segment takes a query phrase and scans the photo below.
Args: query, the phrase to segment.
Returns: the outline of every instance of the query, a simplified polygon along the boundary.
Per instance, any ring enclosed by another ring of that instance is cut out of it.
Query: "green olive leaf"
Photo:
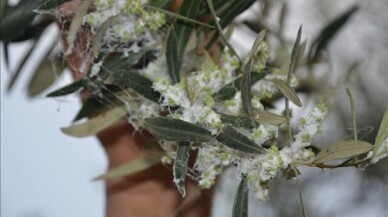
[[[300,107],[302,107],[302,104],[294,89],[295,88],[290,87],[287,83],[281,80],[271,80],[285,97],[296,105]]]
[[[64,96],[69,94],[74,93],[84,88],[85,86],[85,81],[84,79],[80,79],[80,80],[74,82],[70,84],[60,88],[54,91],[53,91],[46,95],[46,97],[53,97]]]
[[[302,26],[300,26],[298,31],[297,38],[295,42],[292,50],[291,57],[288,74],[287,81],[288,85],[290,83],[291,75],[292,74],[294,73],[296,65],[298,60],[300,44],[301,37],[302,31]]]
[[[241,181],[238,187],[234,201],[232,216],[233,217],[248,217],[248,195],[249,191],[248,186],[248,181],[246,176],[244,176]]]
[[[236,127],[246,128],[251,129],[259,125],[258,123],[256,124],[254,124],[250,118],[240,116],[236,116],[225,114],[219,113],[221,116],[221,122],[227,124],[229,124]]]
[[[153,82],[137,73],[128,71],[116,71],[112,73],[111,73],[108,78],[103,82],[106,84],[111,84],[119,86],[132,88],[134,90],[141,95],[154,102],[159,103],[159,102],[161,95],[152,88]]]
[[[16,38],[23,34],[36,16],[37,14],[32,11],[38,6],[38,1],[34,0],[25,0],[23,1],[19,1],[16,6],[7,8],[6,14],[1,18],[0,25],[0,41],[11,41]]]
[[[352,15],[357,11],[359,7],[357,6],[353,6],[343,14],[336,18],[323,28],[319,35],[313,42],[311,46],[309,54],[308,53],[309,62],[313,63],[319,59],[320,52],[326,48],[329,43],[339,31],[347,22]]]
[[[38,43],[37,43],[38,41],[37,40],[33,40],[33,44],[25,54],[24,56],[18,65],[17,69],[12,74],[12,76],[7,86],[7,91],[11,91],[11,90],[18,79],[25,65],[30,58],[31,55],[35,49]],[[8,49],[5,45],[4,47],[5,52],[7,55],[7,49]],[[10,64],[6,63],[7,66]],[[6,62],[8,62],[7,59]],[[5,56],[7,56],[6,54]]]
[[[69,30],[67,34],[67,44],[71,50],[74,41],[75,40],[79,30],[81,28],[82,24],[82,18],[86,15],[89,8],[91,4],[91,0],[85,0],[80,3],[80,5],[77,10],[75,15],[72,20],[70,24]],[[68,52],[72,51],[70,50],[66,51]]]
[[[83,119],[81,118],[89,117],[93,115],[96,115],[100,113],[109,109],[108,102],[105,103],[104,100],[97,97],[91,97],[89,98],[83,102],[81,109],[78,112],[76,116],[73,121],[73,122]]]
[[[101,44],[106,31],[107,31],[109,27],[111,27],[115,20],[116,20],[117,16],[112,16],[101,25],[101,26],[97,31],[93,40],[93,54],[96,59],[99,55],[101,47]]]
[[[346,141],[341,141],[337,143],[333,144],[328,147],[324,149],[319,153],[318,154],[315,159],[314,164],[319,164],[331,161],[345,158],[352,157],[365,153],[373,149],[373,145],[369,143],[363,141],[355,140],[344,140]]]
[[[227,38],[223,32],[223,30],[221,26],[217,17],[217,16],[216,12],[214,8],[213,1],[211,0],[207,0],[207,3],[214,20],[215,25],[223,43],[224,43],[239,61],[241,63],[242,61],[238,54],[237,53],[232,45],[228,42]]]
[[[153,117],[144,119],[144,127],[152,134],[160,139],[165,139],[165,140],[182,142],[186,141],[199,142],[211,142],[215,141],[214,137],[211,134],[211,132],[195,124],[181,120],[172,118],[162,117]]]
[[[160,163],[161,161],[161,155],[156,155],[152,156],[148,156],[140,159],[134,160],[128,163],[121,166],[115,168],[109,171],[105,174],[99,176],[93,179],[94,181],[99,180],[107,180],[114,179],[134,174],[138,172],[140,172],[150,168]]]
[[[279,125],[286,123],[289,121],[287,117],[279,115],[265,111],[259,111],[257,121],[258,122],[262,124],[266,124]]]
[[[190,142],[180,142],[176,152],[176,156],[173,168],[174,182],[178,189],[183,198],[186,194],[185,186],[185,182],[187,173],[188,161],[191,149]]]
[[[385,139],[387,139],[388,135],[388,110],[385,111],[385,112],[382,120],[380,126],[377,136],[375,140],[375,144],[373,152],[373,156],[376,156],[377,154],[381,154],[383,153],[379,153],[382,145]],[[388,151],[387,149],[386,151]]]
[[[64,69],[64,66],[63,66],[61,61],[57,61],[53,62],[53,61],[47,58],[44,58],[38,67],[35,71],[29,82],[28,87],[28,96],[31,98],[36,96],[43,92],[45,90],[54,83],[54,82],[62,73]]]
[[[166,56],[168,71],[173,82],[176,83],[180,82],[180,71],[184,54],[184,51],[188,42],[190,38],[191,33],[193,29],[193,26],[181,20],[177,20],[177,21],[170,29],[167,39],[166,52]],[[179,15],[192,19],[196,19],[199,13],[199,9],[201,5],[201,1],[193,0],[187,0],[183,1],[182,5],[179,11]]]
[[[242,106],[248,116],[248,117],[252,118],[253,114],[252,105],[251,88],[252,78],[251,72],[252,70],[253,58],[255,55],[259,46],[264,39],[266,34],[266,30],[262,30],[257,36],[253,45],[248,61],[245,66],[242,78],[241,90]]]
[[[101,114],[91,119],[84,123],[80,124],[73,125],[69,127],[63,128],[61,128],[62,132],[70,136],[79,137],[85,137],[89,136],[94,135],[110,126],[122,118],[127,114],[127,110],[123,107],[116,107]]]
[[[242,133],[238,132],[235,128],[228,124],[225,124],[220,133],[217,135],[216,139],[220,142],[224,144],[228,147],[242,152],[249,153],[258,154],[262,154],[266,152],[266,150],[260,146],[258,145]]]
[[[214,99],[223,101],[226,100],[233,98],[237,92],[241,90],[242,79],[241,75],[233,81],[225,85],[219,90],[215,93],[214,92],[213,97]],[[273,70],[272,68],[265,68],[258,72],[252,71],[251,72],[251,85],[263,79],[266,75],[270,74]]]

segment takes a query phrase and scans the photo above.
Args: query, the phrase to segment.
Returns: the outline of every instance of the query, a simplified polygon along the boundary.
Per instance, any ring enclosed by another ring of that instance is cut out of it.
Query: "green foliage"
[[[261,154],[265,153],[265,149],[258,145],[243,134],[239,132],[229,124],[226,124],[222,129],[217,138],[218,141],[233,149],[246,153]]]
[[[225,100],[231,99],[237,92],[241,90],[242,78],[240,75],[239,77],[235,79],[235,80],[224,86],[217,92],[213,94],[213,98],[224,101]],[[263,79],[264,77],[272,72],[272,68],[264,68],[259,72],[251,71],[251,85]]]
[[[310,51],[308,55],[309,59],[310,62],[314,62],[318,60],[321,51],[325,49],[330,42],[334,37],[342,28],[356,11],[358,10],[358,6],[353,6],[343,14],[336,18],[323,28],[319,35],[313,42]]]
[[[186,193],[185,187],[185,183],[188,167],[188,162],[190,154],[191,146],[190,147],[190,142],[180,142],[176,152],[177,152],[176,157],[174,164],[173,171],[174,177],[174,181],[177,187],[179,192],[181,193],[182,197],[184,197]]]
[[[291,87],[285,82],[281,80],[272,80],[272,81],[285,97],[289,100],[296,105],[300,107],[302,107],[302,104],[294,89]]]
[[[70,136],[79,137],[85,137],[94,135],[110,126],[115,123],[127,114],[127,110],[123,107],[118,107],[107,111],[91,119],[84,123],[80,124],[73,125],[69,127],[61,128],[62,132]]]
[[[159,93],[155,91],[152,87],[153,82],[146,78],[140,75],[135,72],[123,71],[115,71],[110,74],[108,78],[103,82],[106,84],[110,84],[119,86],[124,87],[129,87],[136,91],[136,92],[150,100],[155,102],[158,103],[161,97]]]
[[[247,217],[248,215],[248,192],[249,194],[248,185],[248,181],[246,176],[244,176],[241,181],[238,187],[234,201],[232,216],[233,217]]]
[[[185,183],[190,168],[188,163],[192,149],[197,151],[194,169],[203,188],[209,188],[223,168],[230,166],[243,167],[242,178],[234,200],[233,217],[248,217],[248,191],[254,190],[259,199],[265,200],[265,185],[281,170],[286,171],[290,178],[298,177],[298,166],[309,166],[321,168],[349,167],[371,162],[386,155],[386,143],[388,135],[388,110],[384,115],[374,146],[362,140],[371,132],[370,127],[357,131],[352,96],[348,90],[352,105],[354,138],[338,142],[314,153],[310,149],[313,136],[318,133],[327,112],[327,107],[318,105],[311,114],[299,120],[299,133],[293,134],[290,124],[292,119],[289,101],[302,108],[295,84],[291,81],[299,64],[303,62],[306,42],[301,43],[302,25],[300,27],[289,58],[279,58],[289,63],[287,74],[276,68],[287,69],[269,58],[265,27],[257,27],[257,36],[248,55],[240,57],[229,41],[232,30],[233,20],[255,2],[254,0],[208,0],[204,1],[184,0],[177,12],[169,11],[170,0],[151,0],[147,6],[136,0],[127,1],[127,5],[116,14],[96,25],[83,23],[84,16],[99,11],[98,7],[90,10],[91,4],[98,4],[97,0],[82,1],[70,24],[66,40],[69,47],[65,54],[70,54],[84,28],[93,30],[90,45],[94,59],[85,58],[87,75],[81,79],[49,93],[47,97],[58,97],[81,91],[91,95],[86,100],[74,120],[89,119],[62,129],[65,134],[78,137],[95,135],[127,116],[135,126],[149,131],[162,146],[169,156],[174,156],[173,170],[175,183],[182,196],[186,194]],[[9,86],[11,88],[35,48],[36,43],[45,28],[52,22],[51,18],[36,24],[30,22],[37,15],[31,11],[35,9],[46,11],[66,1],[45,0],[41,1],[22,1],[14,7],[2,11],[1,35],[6,55],[8,43],[34,39],[34,45],[27,53],[14,73]],[[313,44],[307,59],[311,65],[318,60],[320,54],[358,8],[353,7],[324,28]],[[122,177],[147,169],[160,163],[162,157],[158,154],[133,161],[96,178],[104,180]],[[46,56],[30,81],[28,88],[30,96],[36,96],[53,82],[52,64]],[[277,100],[285,97],[285,115],[279,115],[267,110],[269,105],[275,105]],[[155,30],[149,27],[156,18],[164,20],[164,15],[169,16],[167,23]],[[280,27],[284,24],[287,8],[283,3],[280,16]],[[300,185],[299,190],[304,216],[306,216]],[[288,137],[277,136],[288,128]],[[119,25],[132,19],[137,21],[129,25]],[[269,28],[268,34],[276,37],[276,32]],[[340,164],[333,165],[328,163],[341,160]],[[129,29],[137,24],[140,29]],[[284,39],[280,38],[279,42],[287,44]],[[124,41],[119,37],[127,37]],[[132,6],[138,3],[138,8]],[[165,143],[171,147],[165,148]],[[363,159],[357,160],[366,154]]]
[[[155,117],[153,118],[148,118],[144,119],[144,125],[147,130],[152,134],[161,139],[173,141],[186,142],[190,141],[193,142],[210,142],[214,141],[214,138],[209,131],[197,125],[184,121],[178,119],[162,117]]]
[[[94,180],[107,180],[119,178],[135,174],[138,172],[145,170],[154,166],[160,163],[161,161],[161,156],[159,155],[154,155],[150,156],[134,160],[128,163],[113,169],[108,172],[93,179]]]
[[[180,72],[184,55],[184,51],[189,40],[191,33],[193,30],[193,26],[187,23],[177,19],[177,22],[171,26],[169,32],[167,40],[166,52],[166,56],[169,72],[169,73],[174,84],[180,82],[180,80],[181,72]],[[183,3],[179,12],[179,15],[192,19],[196,19],[198,15],[200,6],[201,6],[201,1],[195,0],[187,0],[183,2]]]
[[[47,97],[53,97],[64,96],[78,91],[84,88],[85,86],[86,81],[85,79],[81,79],[79,80],[74,82],[70,84],[60,88],[47,94]]]
[[[236,116],[225,114],[220,114],[222,123],[229,124],[236,127],[247,128],[253,128],[259,125],[257,124],[259,123],[255,123],[249,118],[240,116]]]
[[[359,155],[370,151],[373,149],[373,145],[366,142],[355,140],[345,140],[347,141],[343,141],[333,144],[326,148],[321,151],[316,157],[314,162],[315,164],[319,164],[329,162],[335,160],[342,159],[350,157],[358,156]]]
[[[380,126],[377,136],[375,140],[375,143],[373,151],[373,155],[375,156],[378,154],[385,154],[388,152],[388,148],[386,147],[379,153],[384,140],[387,140],[388,136],[388,111],[387,109],[382,120]]]

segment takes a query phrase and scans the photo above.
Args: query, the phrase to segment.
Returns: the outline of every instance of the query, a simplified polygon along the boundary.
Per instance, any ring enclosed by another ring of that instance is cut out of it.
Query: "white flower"
[[[291,145],[291,148],[293,152],[297,153],[300,149],[308,146],[311,145],[314,135],[319,132],[324,119],[326,117],[327,113],[327,109],[325,105],[324,104],[320,104],[311,112],[306,116],[308,117],[303,117],[299,119],[299,133],[294,136],[295,140]]]
[[[198,151],[197,159],[195,165],[195,169],[201,173],[199,180],[199,186],[205,189],[210,188],[215,182],[217,174],[218,176],[222,171],[224,166],[230,165],[231,159],[231,155],[222,148],[217,144],[207,144],[200,147]]]

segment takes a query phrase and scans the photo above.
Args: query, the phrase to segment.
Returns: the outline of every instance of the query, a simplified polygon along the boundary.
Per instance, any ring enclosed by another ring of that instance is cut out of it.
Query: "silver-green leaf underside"
[[[350,157],[353,157],[367,152],[372,150],[373,149],[373,145],[369,143],[363,141],[355,140],[346,140],[331,145],[325,149],[324,149],[320,152],[318,154],[315,159],[314,164],[319,164],[335,160],[342,159]]]
[[[132,161],[128,163],[113,169],[106,173],[95,178],[93,179],[96,180],[108,180],[122,177],[134,174],[138,172],[140,172],[160,163],[161,161],[161,156],[159,155],[153,155],[155,156],[150,156],[135,160]]]
[[[387,109],[382,120],[380,126],[377,136],[375,140],[374,150],[373,151],[373,155],[376,156],[376,155],[380,149],[380,148],[383,143],[386,138],[387,140],[388,134],[388,111]]]
[[[28,87],[28,96],[30,97],[34,97],[38,95],[48,88],[48,87],[52,85],[58,77],[63,72],[64,68],[61,61],[57,61],[53,62],[53,61],[47,58],[44,58],[38,67],[35,71],[29,82]]]
[[[106,31],[107,31],[109,27],[111,27],[114,22],[117,18],[117,16],[112,16],[114,17],[111,17],[101,25],[101,26],[97,31],[95,36],[93,40],[93,54],[95,58],[97,58],[100,52],[101,46],[102,41]]]
[[[242,152],[256,154],[260,154],[265,153],[265,149],[258,145],[242,133],[238,132],[235,128],[228,124],[226,124],[222,129],[220,133],[216,137],[218,141],[224,144],[228,147]]]
[[[212,142],[216,140],[211,134],[211,132],[197,125],[181,120],[172,118],[160,117],[154,117],[152,118],[148,118],[144,119],[144,127],[152,134],[160,139],[163,139],[171,141],[177,141],[181,142],[185,141],[200,142]]]
[[[185,182],[187,173],[188,161],[191,147],[190,146],[190,142],[180,142],[176,152],[176,156],[173,168],[174,182],[179,191],[183,198],[186,194],[185,186]]]
[[[69,48],[72,48],[73,43],[77,36],[78,32],[82,25],[82,19],[84,15],[86,15],[89,8],[91,4],[91,0],[86,0],[81,2],[76,13],[71,22],[68,33],[67,34],[67,46],[68,44]]]
[[[123,107],[117,107],[115,108],[107,111],[91,119],[84,123],[70,126],[71,127],[61,128],[62,132],[68,135],[76,137],[85,137],[97,134],[97,133],[106,128],[110,126],[122,118],[127,114],[127,110]]]
[[[258,122],[262,124],[267,124],[278,125],[286,123],[290,120],[287,119],[287,117],[279,115],[265,111],[259,111],[257,121]]]
[[[287,83],[281,80],[272,80],[272,81],[284,96],[289,100],[296,105],[300,107],[302,107],[302,104],[294,89],[295,88],[290,87]]]

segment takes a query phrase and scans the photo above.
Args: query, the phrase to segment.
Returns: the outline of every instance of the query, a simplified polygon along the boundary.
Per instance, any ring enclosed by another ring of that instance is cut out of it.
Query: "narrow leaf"
[[[150,168],[160,163],[161,156],[159,155],[155,155],[157,156],[150,156],[135,160],[132,161],[128,163],[113,169],[108,172],[93,179],[94,180],[107,180],[114,179],[134,174],[138,172],[140,172]]]
[[[109,110],[91,119],[84,123],[70,126],[71,127],[61,128],[62,132],[70,136],[79,137],[85,137],[97,134],[99,132],[104,129],[105,129],[113,124],[119,120],[127,114],[127,110],[123,107],[118,107],[111,110]]]
[[[319,57],[320,52],[326,48],[329,43],[334,37],[337,33],[347,22],[352,15],[358,10],[358,6],[353,6],[343,14],[338,17],[332,21],[326,26],[323,29],[320,33],[320,34],[314,41],[311,46],[310,51],[308,56],[310,62],[315,62]]]
[[[303,217],[308,217],[306,207],[304,203],[302,191],[301,182],[300,184],[299,176],[296,176],[298,187],[299,197],[302,211]],[[296,170],[295,173],[297,173]]]
[[[83,104],[81,108],[74,119],[73,122],[80,120],[83,118],[93,116],[91,115],[96,115],[109,108],[108,107],[104,102],[103,104],[102,100],[95,97],[92,97],[83,102]]]
[[[231,148],[239,151],[248,153],[261,154],[265,152],[265,149],[258,145],[242,133],[238,132],[235,128],[228,124],[226,124],[216,138],[220,142]]]
[[[101,47],[101,44],[106,31],[108,30],[108,28],[112,26],[117,17],[116,16],[112,16],[101,25],[101,26],[97,31],[95,36],[93,40],[93,54],[96,59],[99,55]]]
[[[178,189],[183,198],[186,194],[185,186],[185,183],[187,172],[188,161],[191,147],[190,146],[190,142],[180,142],[179,146],[178,146],[175,160],[173,170],[174,178],[174,182]]]
[[[245,176],[244,176],[240,183],[238,187],[234,201],[232,216],[233,217],[248,217],[248,193],[249,193],[247,177]]]
[[[355,140],[345,140],[331,145],[325,149],[322,150],[316,157],[314,164],[318,164],[340,159],[351,157],[353,157],[367,152],[373,149],[373,145],[369,143],[361,141]]]
[[[241,76],[229,83],[224,86],[217,92],[213,94],[213,98],[219,100],[223,101],[226,100],[233,98],[237,92],[241,90],[242,78]],[[252,85],[262,79],[267,75],[271,73],[273,69],[269,68],[265,68],[259,72],[252,71],[251,74],[251,85]]]
[[[251,86],[252,81],[252,77],[251,73],[252,69],[252,65],[253,57],[254,57],[259,46],[264,39],[266,34],[266,30],[262,30],[257,36],[254,43],[247,63],[245,66],[242,79],[241,90],[242,106],[248,116],[248,117],[252,118],[253,114],[252,107]]]
[[[305,55],[306,49],[307,40],[305,40],[305,41],[301,43],[299,47],[299,51],[297,59],[295,64],[298,65],[302,64],[304,55]]]
[[[82,25],[82,19],[87,12],[90,6],[91,2],[91,0],[85,0],[80,3],[80,5],[77,10],[75,15],[72,20],[70,24],[69,30],[67,36],[67,44],[69,47],[68,51],[66,52],[71,52],[72,46],[73,48],[73,43],[77,36],[78,32]]]
[[[0,41],[10,41],[15,38],[16,38],[23,34],[27,28],[32,22],[36,15],[33,11],[38,5],[38,1],[27,0],[21,1],[14,7],[7,8],[7,11],[4,17],[2,17],[0,24]]]
[[[373,152],[373,155],[376,156],[376,155],[379,151],[380,150],[383,143],[386,138],[387,140],[388,134],[388,110],[386,110],[382,120],[380,126],[377,136],[375,140],[375,144]]]
[[[252,107],[251,85],[250,85],[252,82],[251,73],[250,69],[252,68],[252,63],[253,62],[249,61],[243,73],[242,80],[241,89],[241,93],[242,105],[243,109],[247,115],[248,117],[252,118],[253,114]]]
[[[177,141],[181,142],[185,141],[202,142],[210,142],[214,141],[214,137],[211,134],[211,132],[197,125],[184,121],[178,119],[162,117],[154,117],[152,118],[148,118],[144,119],[144,125],[147,130],[152,134],[158,138],[173,141]]]
[[[28,86],[28,96],[32,98],[38,95],[48,88],[48,87],[52,85],[58,76],[63,72],[64,68],[61,61],[55,61],[54,63],[50,60],[48,58],[44,58],[42,62],[40,64],[30,80]]]
[[[221,122],[227,124],[229,124],[236,127],[249,128],[249,129],[253,128],[259,124],[254,124],[251,119],[246,117],[236,116],[225,114],[220,114],[221,116]]]
[[[7,91],[11,91],[15,83],[19,77],[19,76],[21,73],[24,66],[29,59],[32,53],[35,49],[37,44],[37,40],[35,40],[34,39],[33,44],[30,49],[26,52],[20,63],[18,65],[17,69],[13,73],[11,78],[7,86]],[[9,48],[4,48],[7,49]]]
[[[231,0],[227,8],[225,9],[219,14],[216,16],[220,17],[220,21],[219,22],[221,27],[224,28],[230,24],[236,17],[250,7],[255,1],[256,0],[243,0],[245,1],[237,0],[233,0],[232,2]]]
[[[253,0],[241,0],[221,1],[220,5],[218,10],[216,0],[214,1],[214,5],[217,13],[217,17],[219,17],[219,24],[221,27],[223,29],[232,23],[232,22],[237,16],[243,12],[248,8],[255,2],[257,1]],[[207,49],[210,49],[213,44],[219,39],[219,36],[218,31],[217,33],[211,40],[207,45]]]
[[[130,87],[141,95],[152,101],[159,103],[159,102],[161,95],[152,88],[153,82],[146,78],[136,73],[127,71],[118,71],[111,73],[104,83],[109,84],[126,87]]]
[[[298,32],[296,41],[295,41],[291,55],[290,63],[289,68],[287,80],[287,84],[289,84],[291,80],[291,75],[294,73],[295,69],[295,68],[299,54],[299,50],[301,37],[302,31],[302,26],[300,26]]]
[[[226,37],[223,32],[223,30],[220,24],[219,23],[219,19],[218,21],[217,15],[214,9],[213,1],[211,0],[207,0],[207,3],[214,20],[214,22],[216,26],[218,33],[221,37],[222,41],[230,50],[239,61],[241,63],[242,61],[238,54],[237,53],[234,48],[228,41]]]
[[[47,97],[53,97],[64,96],[69,94],[74,93],[84,88],[85,86],[85,81],[84,79],[80,79],[80,80],[74,82],[68,85],[67,85],[47,94]]]
[[[135,53],[131,52],[125,57],[124,57],[120,55],[115,55],[111,57],[106,58],[104,61],[100,71],[98,75],[101,80],[105,81],[110,74],[119,71],[127,71],[133,66],[137,64],[142,60],[140,59],[145,58],[145,57],[150,50],[150,48],[144,48],[139,51],[139,52]]]
[[[287,119],[287,117],[278,115],[276,114],[265,111],[259,111],[259,112],[258,116],[257,121],[262,124],[267,124],[278,125],[286,123],[290,120]]]
[[[180,21],[182,20],[178,20],[170,29],[169,34],[167,39],[166,54],[167,64],[169,73],[173,82],[176,83],[180,82],[180,71],[184,54],[184,51],[189,40],[193,27],[187,23]],[[179,12],[180,15],[191,19],[196,19],[198,15],[200,6],[201,6],[201,1],[191,0],[183,1],[181,8]]]
[[[280,91],[285,97],[296,105],[300,107],[302,107],[302,106],[301,102],[294,89],[295,88],[290,87],[288,84],[281,80],[272,80],[272,81]]]

